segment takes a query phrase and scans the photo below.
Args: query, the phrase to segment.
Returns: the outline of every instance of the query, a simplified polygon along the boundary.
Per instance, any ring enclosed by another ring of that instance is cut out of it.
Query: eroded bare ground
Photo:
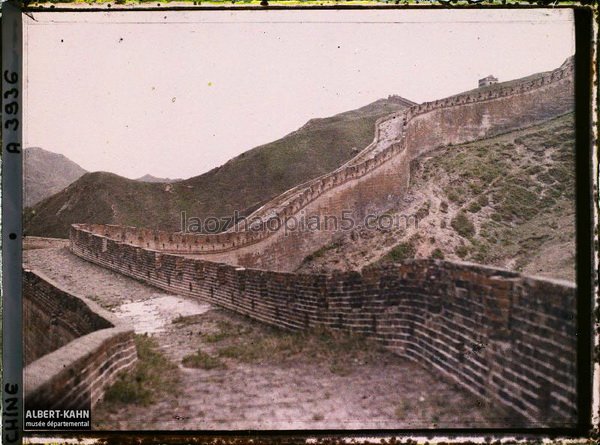
[[[120,316],[132,318],[138,332],[153,332],[152,337],[169,360],[176,365],[168,373],[179,373],[178,382],[162,397],[146,406],[101,404],[94,412],[94,421],[98,429],[160,429],[227,430],[250,429],[344,429],[515,426],[500,409],[484,404],[425,368],[385,351],[366,340],[343,334],[320,332],[305,334],[284,332],[210,306],[161,291],[87,262],[73,255],[66,248],[29,250],[24,252],[26,266],[41,271],[66,289],[92,299]]]
[[[383,224],[370,230],[362,228],[341,234],[336,240],[308,255],[297,271],[306,273],[355,270],[388,258],[397,261],[409,258],[428,258],[465,261],[513,270],[524,274],[573,281],[575,276],[574,144],[574,116],[570,113],[536,126],[465,144],[437,149],[414,160],[411,167],[411,186],[399,203],[379,215]],[[419,221],[415,228],[414,217]]]

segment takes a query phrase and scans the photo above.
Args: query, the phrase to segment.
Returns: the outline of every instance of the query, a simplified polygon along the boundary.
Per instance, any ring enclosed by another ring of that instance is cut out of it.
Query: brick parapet
[[[575,287],[571,283],[523,276],[513,272],[471,264],[434,260],[415,260],[393,265],[368,268],[361,271],[330,274],[299,274],[251,269],[139,248],[74,227],[71,231],[71,249],[77,256],[162,289],[210,303],[284,329],[299,330],[321,327],[351,331],[368,336],[392,351],[434,369],[473,393],[514,409],[536,425],[567,426],[576,420],[575,365],[576,357]]]
[[[102,397],[107,387],[115,381],[119,373],[132,367],[137,360],[137,356],[132,327],[117,320],[107,311],[90,301],[59,288],[53,281],[36,271],[25,270],[23,275],[24,287],[24,337],[25,356],[30,359],[24,369],[25,406],[45,409],[62,408],[82,408],[94,406]],[[35,354],[29,351],[35,348]]]

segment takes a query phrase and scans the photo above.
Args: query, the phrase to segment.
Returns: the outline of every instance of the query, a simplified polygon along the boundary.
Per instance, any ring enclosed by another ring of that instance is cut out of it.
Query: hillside
[[[46,198],[62,190],[71,183],[79,178],[87,172],[84,169],[63,155],[51,152],[38,147],[29,147],[24,150],[24,164],[23,168],[24,194],[24,207],[28,207],[36,204]]]
[[[379,230],[357,229],[340,237],[337,241],[309,255],[299,271],[356,270],[374,262],[399,260],[407,258],[441,258],[493,265],[530,274],[573,280],[575,272],[574,147],[574,116],[570,113],[542,124],[481,141],[439,149],[416,160],[411,167],[411,186],[402,206],[386,211]],[[417,216],[418,228],[409,222],[407,229],[404,217]],[[388,230],[390,216],[401,223]]]
[[[188,217],[206,218],[231,215],[236,210],[245,215],[270,199],[297,184],[331,171],[356,154],[357,150],[366,146],[373,140],[375,123],[378,118],[405,108],[412,103],[394,95],[358,109],[321,119],[312,119],[299,129],[276,141],[255,148],[232,159],[225,164],[202,175],[169,184],[130,180],[110,173],[100,172],[86,174],[66,189],[44,200],[25,212],[24,225],[26,235],[66,237],[71,223],[97,223],[130,225],[180,231],[181,212],[185,211]]]

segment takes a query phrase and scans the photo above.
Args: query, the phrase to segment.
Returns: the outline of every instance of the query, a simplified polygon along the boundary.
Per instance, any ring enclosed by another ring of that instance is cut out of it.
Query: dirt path
[[[106,406],[96,411],[94,421],[102,429],[192,429],[196,430],[263,429],[357,429],[453,427],[486,427],[507,425],[502,418],[505,413],[482,404],[463,391],[417,365],[376,347],[325,337],[326,344],[314,335],[306,337],[277,330],[199,302],[168,294],[87,262],[73,255],[66,248],[29,250],[24,252],[26,266],[41,271],[68,290],[88,297],[122,317],[132,317],[137,332],[150,332],[168,358],[177,364],[181,377],[179,387],[170,389],[169,396],[147,407],[131,406],[114,410]],[[213,369],[190,368],[182,365],[182,359],[200,349],[219,364]]]

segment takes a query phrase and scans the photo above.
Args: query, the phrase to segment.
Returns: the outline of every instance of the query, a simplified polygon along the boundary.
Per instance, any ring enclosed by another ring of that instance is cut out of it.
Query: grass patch
[[[466,246],[462,245],[460,246],[458,246],[455,251],[456,255],[463,259],[468,255],[469,251],[469,250]]]
[[[475,226],[466,214],[465,212],[461,211],[452,219],[451,223],[451,227],[461,236],[465,238],[472,238],[475,234]]]
[[[323,257],[328,251],[341,247],[341,241],[336,241],[320,248],[308,255],[303,259],[303,263],[305,264],[319,258]]]
[[[472,201],[467,208],[467,210],[471,213],[476,213],[480,211],[482,207],[481,206],[478,201]]]
[[[243,341],[221,348],[218,352],[218,357],[229,358],[248,363],[260,361],[268,361],[275,356],[281,359],[286,359],[303,351],[303,340],[302,336],[291,334],[284,334],[281,336],[271,336],[263,338],[255,338],[248,341]]]
[[[453,191],[448,191],[446,192],[448,199],[452,202],[457,204],[461,204],[464,202],[464,198],[458,193],[457,192],[452,190]]]
[[[431,258],[436,259],[443,259],[446,257],[440,248],[437,248],[433,250],[431,254]]]
[[[394,262],[401,261],[408,259],[414,258],[416,252],[416,248],[413,242],[409,241],[400,243],[388,252],[382,259],[384,261],[390,261]]]
[[[202,369],[206,370],[219,369],[225,369],[226,366],[221,360],[206,353],[201,350],[199,350],[192,354],[188,355],[183,358],[182,361],[183,366],[190,368]]]
[[[319,328],[304,332],[289,332],[274,328],[269,328],[270,333],[258,332],[236,339],[235,343],[221,347],[216,353],[219,358],[233,360],[245,363],[281,363],[282,361],[304,359],[324,364],[332,373],[343,376],[349,375],[357,364],[375,364],[381,361],[379,354],[383,351],[383,347],[374,343],[361,335]]]
[[[231,336],[232,335],[228,332],[223,331],[220,331],[212,333],[207,333],[202,335],[203,340],[207,342],[208,343],[217,343],[223,341]]]
[[[168,395],[174,393],[180,382],[177,366],[166,358],[158,349],[158,344],[153,338],[146,335],[136,335],[135,339],[138,361],[132,371],[119,375],[116,381],[105,393],[103,402],[112,408],[125,405],[135,405],[148,406]]]
[[[217,343],[221,342],[230,338],[237,338],[243,335],[246,335],[252,332],[252,328],[234,324],[226,320],[217,320],[217,332],[206,333],[202,335],[203,340],[208,343]]]
[[[489,199],[487,195],[483,194],[477,198],[477,203],[482,207],[487,206],[489,203]]]
[[[490,260],[491,253],[490,248],[488,244],[485,240],[479,241],[475,240],[473,246],[472,259],[479,263],[485,263]]]
[[[527,188],[512,183],[507,181],[495,193],[494,200],[499,203],[495,207],[496,211],[503,221],[520,223],[529,220],[537,214],[542,201],[540,194],[534,192]]]
[[[558,182],[562,184],[572,182],[573,178],[573,172],[568,168],[562,165],[559,165],[552,167],[548,170],[548,174]]]

